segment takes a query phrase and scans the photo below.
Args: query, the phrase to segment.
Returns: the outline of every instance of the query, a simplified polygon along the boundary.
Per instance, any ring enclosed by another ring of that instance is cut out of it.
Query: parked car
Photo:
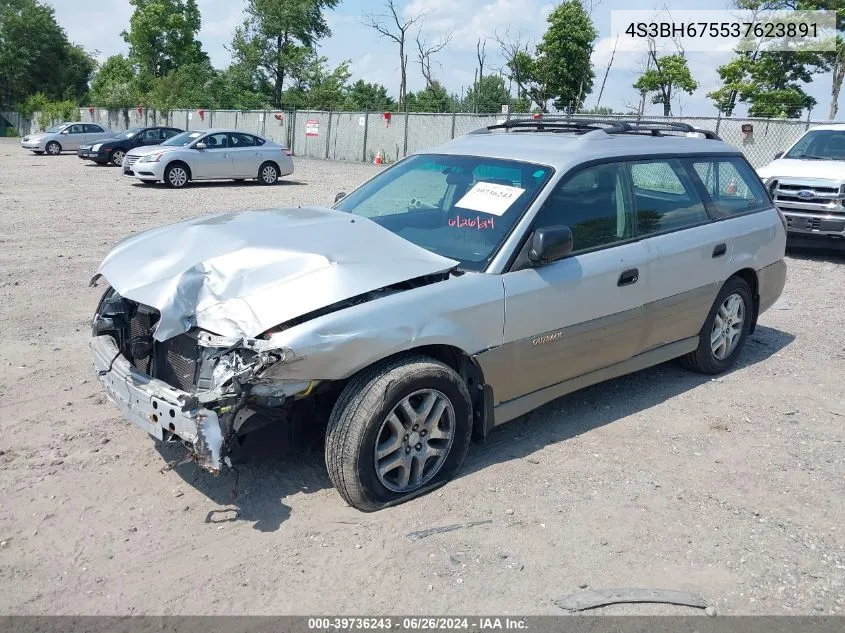
[[[326,423],[325,457],[330,477],[345,501],[368,512],[407,500],[448,481],[462,464],[472,432],[482,439],[491,429],[571,391],[678,357],[691,370],[714,375],[732,368],[759,316],[779,298],[785,282],[785,223],[742,153],[713,135],[681,124],[545,120],[512,121],[486,128],[394,164],[328,208],[315,206],[227,213],[201,217],[127,237],[103,261],[91,283],[103,278],[109,285],[93,316],[92,360],[106,392],[127,419],[159,440],[182,442],[202,468],[219,473],[245,433],[264,423]],[[675,132],[708,138],[676,137]]]
[[[78,122],[65,122],[51,127],[40,133],[24,136],[21,141],[21,146],[38,154],[58,155],[63,151],[75,151],[79,149],[80,145],[102,139],[113,137],[114,132],[97,124]]]
[[[116,166],[120,166],[127,151],[135,148],[159,145],[164,141],[183,132],[181,129],[164,126],[154,126],[150,127],[138,127],[129,129],[115,137],[102,140],[95,143],[88,143],[81,145],[77,153],[80,159],[90,160],[103,165],[110,163]]]
[[[773,198],[776,205],[784,214],[787,220],[788,244],[794,246],[836,248],[845,248],[845,124],[833,124],[815,127],[807,131],[785,152],[779,152],[773,161],[758,171]]]
[[[150,185],[161,181],[173,188],[185,187],[189,181],[231,179],[237,180],[256,179],[262,185],[274,185],[280,177],[292,174],[294,169],[290,150],[286,147],[254,134],[234,130],[212,129],[208,130],[185,132],[173,137],[154,148],[139,148],[131,150],[126,154],[124,162],[124,175],[132,176]]]

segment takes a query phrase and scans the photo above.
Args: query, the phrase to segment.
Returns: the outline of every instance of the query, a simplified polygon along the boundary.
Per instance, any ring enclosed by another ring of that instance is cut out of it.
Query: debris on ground
[[[491,524],[493,520],[483,520],[479,521],[475,521],[462,524],[456,524],[426,529],[409,533],[407,537],[409,541],[416,541],[435,534],[445,533],[464,528],[468,528],[485,524]]]
[[[574,612],[581,611],[612,604],[635,603],[658,603],[679,605],[705,609],[709,606],[705,599],[697,595],[681,591],[657,589],[624,588],[616,589],[602,589],[578,592],[555,601],[556,605],[562,609]]]

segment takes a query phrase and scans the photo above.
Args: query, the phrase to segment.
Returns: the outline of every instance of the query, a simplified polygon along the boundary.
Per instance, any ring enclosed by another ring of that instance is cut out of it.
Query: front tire
[[[62,150],[61,146],[58,142],[54,141],[50,141],[45,148],[47,155],[56,155],[60,154]]]
[[[186,186],[189,180],[189,175],[187,167],[179,162],[168,166],[165,171],[164,176],[164,181],[170,188],[182,188]]]
[[[705,374],[717,374],[728,370],[733,366],[747,338],[753,319],[753,303],[749,286],[744,280],[738,277],[732,277],[724,285],[718,295],[699,334],[699,345],[697,349],[680,358],[682,365],[688,369]]]
[[[118,149],[114,149],[110,155],[109,160],[110,163],[115,166],[121,166],[125,155],[125,151]]]
[[[411,499],[450,480],[463,462],[470,442],[472,411],[468,390],[460,376],[445,364],[421,355],[413,355],[390,360],[366,369],[350,380],[335,404],[327,428],[325,456],[330,479],[346,502],[365,513]]]
[[[259,183],[267,186],[276,184],[279,178],[279,172],[278,168],[275,164],[268,162],[263,163],[259,169],[258,178]]]

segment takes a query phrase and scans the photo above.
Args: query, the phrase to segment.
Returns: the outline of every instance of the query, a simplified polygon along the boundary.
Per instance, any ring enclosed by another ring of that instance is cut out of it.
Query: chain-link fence
[[[530,117],[530,114],[509,115],[503,114],[480,115],[461,113],[432,114],[416,113],[282,111],[173,110],[163,113],[141,108],[119,111],[96,108],[82,108],[79,113],[81,121],[98,123],[118,132],[134,126],[164,124],[189,130],[216,128],[227,128],[253,132],[289,146],[295,155],[344,161],[392,163],[411,153],[437,146],[473,130],[505,121],[513,117]],[[646,117],[651,121],[688,123],[697,128],[714,131],[727,142],[741,149],[754,167],[759,167],[771,161],[775,153],[786,149],[808,129],[826,121],[705,117]],[[28,124],[20,115],[15,120],[21,135],[39,131],[37,112]],[[593,117],[589,115],[574,115],[573,118],[586,117],[609,121],[618,120],[636,120],[635,116],[622,115]]]

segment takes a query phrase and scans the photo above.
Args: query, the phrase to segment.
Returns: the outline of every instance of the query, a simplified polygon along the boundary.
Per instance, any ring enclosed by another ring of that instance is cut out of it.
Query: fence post
[[[721,119],[721,111],[722,110],[718,111],[717,119],[715,129],[715,134],[717,135],[719,134]]]
[[[369,118],[369,111],[365,111],[364,116],[364,122],[363,145],[362,162],[368,162],[367,155],[368,128]]]
[[[287,132],[290,138],[289,146],[293,154],[295,154],[295,136],[296,138],[295,128],[297,120],[297,111],[295,107],[292,112],[290,121]]]
[[[189,130],[189,111],[186,110],[185,113],[185,130]]]
[[[807,117],[805,125],[805,131],[809,130],[810,124],[810,118],[812,109],[810,107],[808,110]]]
[[[451,127],[451,139],[455,139],[456,121],[456,113],[454,110],[452,114]]]
[[[235,123],[234,128],[237,129],[238,129],[238,119],[239,111],[235,111]]]
[[[404,127],[403,152],[402,157],[407,156],[408,136],[409,122],[409,114],[407,110],[407,105],[406,103],[405,118]]]
[[[213,110],[209,110],[209,128],[213,128],[213,116],[214,112]]]
[[[329,111],[328,116],[328,122],[326,134],[326,139],[325,158],[327,159],[329,158],[330,144],[331,133],[332,123],[332,113],[333,112]]]
[[[266,123],[267,111],[262,111],[262,133],[261,131],[262,136],[266,137]]]

